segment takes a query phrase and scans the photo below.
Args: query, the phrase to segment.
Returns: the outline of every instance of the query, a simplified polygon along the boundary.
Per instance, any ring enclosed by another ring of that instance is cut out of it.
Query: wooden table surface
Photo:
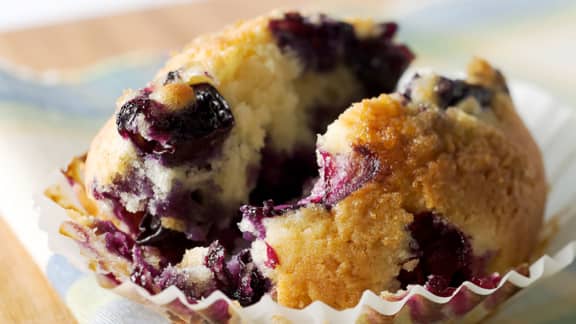
[[[3,247],[0,251],[0,293],[0,323],[75,323],[73,316],[62,302],[41,271],[24,248],[18,241],[4,220],[0,217],[0,243]]]

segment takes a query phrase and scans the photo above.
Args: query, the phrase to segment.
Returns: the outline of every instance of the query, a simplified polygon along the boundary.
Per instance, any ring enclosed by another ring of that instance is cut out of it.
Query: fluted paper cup
[[[543,153],[550,189],[546,214],[546,226],[541,250],[535,251],[532,264],[519,267],[499,277],[499,282],[495,289],[485,289],[466,281],[448,297],[435,296],[422,286],[414,285],[394,294],[365,291],[355,307],[343,310],[336,310],[321,302],[315,302],[303,309],[292,309],[280,305],[267,295],[254,305],[243,307],[218,291],[194,304],[189,303],[183,292],[173,286],[153,296],[145,289],[129,281],[121,284],[112,284],[111,288],[114,292],[146,304],[168,315],[173,321],[194,322],[267,323],[271,322],[286,323],[329,323],[429,322],[452,320],[460,322],[476,322],[482,319],[521,289],[526,289],[539,280],[555,274],[574,262],[576,246],[576,141],[572,140],[576,137],[576,110],[562,105],[541,90],[528,84],[513,82],[510,89],[518,111],[535,138]],[[43,196],[35,200],[40,212],[40,227],[48,233],[50,247],[54,253],[66,256],[71,263],[81,269],[88,270],[87,261],[80,253],[78,245],[74,241],[59,234],[59,225],[69,218],[64,209]],[[60,173],[55,173],[48,182],[64,197],[69,198],[69,203],[81,208],[80,202],[75,200],[76,194]]]

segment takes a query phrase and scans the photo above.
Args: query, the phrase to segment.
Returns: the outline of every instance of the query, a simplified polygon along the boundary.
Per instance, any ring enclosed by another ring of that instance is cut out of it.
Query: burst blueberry
[[[453,80],[440,76],[434,89],[438,99],[438,106],[441,108],[445,108],[457,105],[461,101],[469,97],[475,98],[482,107],[489,107],[493,96],[493,91],[490,89],[479,85],[471,84],[463,80]]]
[[[217,149],[226,138],[234,124],[234,120],[230,107],[227,102],[212,85],[203,83],[192,86],[194,90],[195,100],[185,107],[181,109],[172,110],[160,103],[150,98],[150,91],[143,91],[135,98],[127,102],[121,107],[116,119],[118,131],[125,138],[129,138],[140,151],[146,154],[158,156],[165,162],[169,164],[191,163],[200,159],[205,159]]]
[[[455,226],[446,222],[441,216],[431,212],[425,212],[414,215],[414,220],[407,228],[413,240],[411,247],[412,256],[418,262],[415,268],[409,271],[403,269],[398,276],[400,283],[403,288],[410,284],[426,285],[427,289],[436,294],[445,296],[451,294],[454,288],[459,286],[462,282],[483,276],[482,270],[475,266],[475,257],[468,237]]]
[[[304,65],[306,69],[322,72],[327,72],[332,70],[340,64],[348,65],[356,75],[359,81],[365,88],[366,96],[373,96],[394,90],[398,79],[414,57],[412,53],[406,46],[394,43],[393,38],[397,31],[397,25],[393,23],[380,24],[379,34],[365,38],[359,38],[356,34],[352,25],[345,22],[332,20],[324,15],[320,15],[314,21],[297,13],[287,13],[281,18],[270,20],[269,28],[281,50],[294,52]]]

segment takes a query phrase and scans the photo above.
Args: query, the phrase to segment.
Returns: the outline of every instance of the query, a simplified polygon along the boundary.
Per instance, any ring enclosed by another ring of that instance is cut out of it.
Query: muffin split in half
[[[336,308],[354,307],[363,291],[395,291],[411,284],[424,284],[434,293],[444,296],[467,279],[487,288],[494,285],[493,272],[504,272],[525,261],[538,236],[545,199],[545,182],[540,152],[514,110],[502,75],[480,59],[471,63],[467,80],[454,80],[432,74],[416,76],[402,92],[389,95],[413,57],[408,48],[393,41],[396,25],[361,20],[339,21],[327,17],[285,13],[239,23],[221,33],[198,38],[168,62],[153,81],[141,90],[126,92],[118,101],[116,112],[96,136],[86,157],[76,159],[65,172],[84,207],[70,210],[73,220],[63,223],[61,231],[79,242],[92,267],[109,286],[131,281],[155,294],[174,284],[194,303],[218,289],[242,305],[254,304],[267,292],[283,305],[300,308],[318,299]],[[53,192],[52,197],[66,207],[71,206]]]

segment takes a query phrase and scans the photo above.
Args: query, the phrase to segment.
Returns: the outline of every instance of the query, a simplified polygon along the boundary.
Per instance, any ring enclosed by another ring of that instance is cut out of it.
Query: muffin
[[[345,111],[317,141],[317,153],[320,175],[309,196],[292,205],[275,207],[271,201],[261,207],[244,206],[241,228],[254,236],[253,256],[262,272],[272,281],[276,298],[280,304],[300,308],[318,299],[338,309],[355,306],[364,290],[395,292],[413,284],[425,285],[435,295],[448,296],[464,281],[471,281],[485,288],[494,288],[498,282],[494,273],[502,274],[527,261],[537,242],[542,223],[546,196],[546,184],[542,160],[537,146],[515,111],[502,75],[482,60],[476,59],[469,64],[467,80],[455,80],[433,74],[416,75],[402,92],[361,101]],[[273,262],[265,254],[271,248],[277,256]]]
[[[245,306],[255,302],[272,287],[253,262],[249,246],[237,226],[241,216],[239,209],[244,203],[260,204],[269,198],[279,203],[293,202],[303,195],[317,174],[314,151],[316,134],[325,131],[327,125],[354,101],[394,90],[398,80],[414,56],[407,47],[394,41],[397,26],[393,23],[377,23],[361,19],[341,21],[322,15],[305,15],[290,12],[275,13],[231,26],[222,32],[197,38],[167,62],[154,79],[141,90],[127,92],[117,101],[117,109],[95,137],[85,158],[77,159],[67,171],[67,176],[83,195],[90,217],[80,217],[62,226],[62,232],[80,241],[93,266],[112,285],[132,280],[153,294],[173,285],[183,290],[192,302],[218,289]]]
[[[57,191],[48,191],[49,196],[68,210],[71,220],[61,225],[61,232],[77,241],[103,286],[114,287],[131,281],[154,295],[173,285],[182,291],[191,304],[218,290],[244,307],[256,303],[267,293],[281,305],[299,309],[319,300],[339,310],[355,306],[364,290],[385,294],[407,289],[409,285],[423,285],[436,295],[448,296],[465,280],[490,289],[497,284],[496,276],[525,262],[538,239],[546,196],[545,178],[539,150],[515,111],[502,74],[480,58],[471,61],[467,80],[452,79],[434,74],[416,75],[403,90],[395,93],[396,83],[414,56],[407,47],[392,40],[397,28],[393,23],[378,24],[364,20],[338,21],[323,15],[305,16],[295,12],[275,14],[236,24],[221,33],[200,37],[173,58],[144,89],[126,92],[118,101],[116,110],[94,139],[86,156],[75,158],[64,173],[82,205],[77,207]],[[181,305],[166,305],[171,313],[189,322],[196,315]]]

